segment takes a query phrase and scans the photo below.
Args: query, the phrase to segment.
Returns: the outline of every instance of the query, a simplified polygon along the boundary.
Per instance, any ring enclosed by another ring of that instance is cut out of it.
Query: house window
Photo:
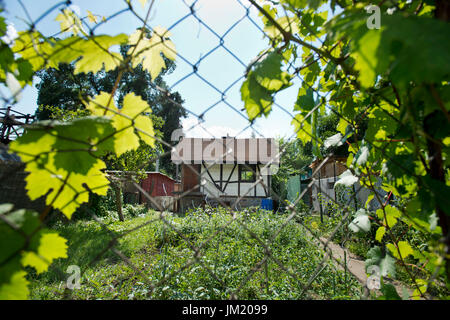
[[[246,165],[242,164],[244,165],[239,165],[239,181],[242,182],[255,182],[256,180],[256,165]]]

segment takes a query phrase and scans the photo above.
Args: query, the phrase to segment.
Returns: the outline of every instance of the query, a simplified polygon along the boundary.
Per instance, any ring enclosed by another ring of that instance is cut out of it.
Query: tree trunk
[[[121,191],[120,184],[118,183],[113,182],[112,185],[115,192],[116,203],[117,213],[118,211],[119,220],[123,222],[124,220],[123,214],[122,211],[122,204]]]

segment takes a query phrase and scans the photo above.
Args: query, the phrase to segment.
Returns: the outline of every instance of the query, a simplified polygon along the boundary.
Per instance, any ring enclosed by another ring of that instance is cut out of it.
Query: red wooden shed
[[[140,182],[141,186],[149,195],[153,197],[162,196],[173,196],[175,180],[160,172],[147,172],[147,177]],[[143,195],[140,196],[143,197]]]

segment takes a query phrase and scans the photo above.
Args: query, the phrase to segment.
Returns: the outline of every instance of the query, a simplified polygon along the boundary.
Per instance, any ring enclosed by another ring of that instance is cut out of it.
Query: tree
[[[96,73],[82,73],[74,74],[74,64],[60,63],[58,69],[52,68],[44,69],[36,74],[41,80],[36,86],[38,90],[38,95],[36,115],[39,120],[43,120],[74,116],[75,114],[86,115],[81,110],[85,110],[84,100],[104,92],[111,92],[120,71],[116,69],[106,72],[102,70]],[[142,97],[152,108],[152,118],[156,130],[157,138],[166,143],[158,142],[157,153],[162,154],[160,168],[172,176],[175,172],[175,168],[170,159],[170,147],[164,143],[171,144],[171,134],[176,129],[181,128],[181,119],[187,116],[187,112],[181,107],[183,100],[178,92],[169,92],[166,84],[163,79],[164,75],[173,72],[176,66],[172,60],[165,58],[166,67],[153,82],[148,71],[142,68],[141,64],[129,70],[123,72],[116,91],[117,99],[119,106],[127,94],[132,92]],[[112,156],[106,160],[109,169],[132,171],[137,168],[148,170],[155,170],[154,161],[142,168],[143,164],[152,158],[156,158],[155,150],[143,144],[138,150],[129,152],[115,161]],[[123,45],[120,50],[123,58],[127,60],[129,45]]]

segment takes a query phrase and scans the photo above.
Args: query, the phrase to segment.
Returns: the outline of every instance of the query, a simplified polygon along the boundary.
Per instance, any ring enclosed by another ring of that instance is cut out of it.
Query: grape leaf
[[[384,210],[379,208],[376,212],[377,216],[388,226],[386,227],[392,228],[397,222],[398,218],[402,215],[400,211],[395,207],[389,205],[384,208]],[[386,213],[386,218],[385,216]]]
[[[71,10],[69,9],[64,9],[55,19],[55,21],[60,21],[60,28],[63,33],[66,32],[72,32],[75,36],[79,33],[86,34],[86,33],[82,25],[82,23],[78,16]]]
[[[269,91],[273,92],[281,90],[291,85],[290,81],[291,77],[289,73],[281,70],[282,64],[283,59],[284,59],[282,55],[274,51],[269,53],[266,58],[256,64],[253,75],[254,75],[256,81],[263,87]]]
[[[18,54],[30,63],[34,71],[37,71],[41,69],[45,66],[57,68],[58,64],[51,59],[50,58],[53,52],[53,47],[39,32],[35,31],[36,32],[19,32],[18,37],[15,41],[12,51]]]
[[[395,287],[391,284],[385,283],[382,281],[381,283],[381,287],[380,291],[381,291],[383,295],[377,299],[381,300],[402,300],[397,291]]]
[[[150,73],[152,80],[155,80],[162,70],[166,65],[162,55],[171,60],[175,60],[176,56],[176,49],[174,43],[167,38],[170,37],[170,32],[162,27],[158,26],[153,29],[153,34],[149,40],[145,35],[142,29],[138,30],[129,37],[128,44],[131,46],[127,54],[132,55],[132,63],[133,67],[137,67],[141,62],[144,69],[145,69]]]
[[[88,16],[89,21],[92,23],[97,23],[97,18],[91,11],[87,10]]]
[[[383,226],[382,226],[377,229],[375,239],[379,242],[381,242],[384,235],[386,231],[385,227]]]
[[[82,55],[82,58],[75,63],[75,68],[74,73],[76,74],[84,72],[85,73],[91,72],[95,73],[99,71],[103,68],[107,71],[113,70],[122,63],[122,57],[120,53],[111,51],[110,48],[115,45],[126,43],[128,37],[124,34],[120,34],[115,36],[101,35],[89,38],[89,40],[77,41],[68,49],[63,51],[64,52],[71,50],[73,55],[77,58]]]
[[[311,88],[307,88],[301,87],[298,92],[297,100],[295,106],[294,105],[294,110],[303,111],[309,111],[313,109],[315,105],[313,91]]]
[[[241,94],[241,98],[244,103],[247,114],[250,121],[253,121],[254,119],[263,115],[267,116],[270,113],[273,100],[271,93],[266,89],[259,84],[255,78],[252,70],[248,75],[246,81],[244,81],[242,85],[240,90]]]
[[[445,22],[424,16],[418,17],[414,15],[404,16],[400,13],[382,15],[381,20],[383,22],[380,29],[368,29],[366,25],[367,15],[356,9],[342,16],[330,25],[335,34],[335,40],[344,34],[351,39],[351,55],[355,60],[355,68],[359,73],[358,80],[363,88],[368,88],[373,86],[378,76],[385,74],[400,87],[407,85],[412,81],[420,83],[425,82],[439,82],[450,73],[450,67],[447,62],[450,58],[450,26]]]
[[[311,116],[306,119],[305,119],[302,114],[297,114],[292,121],[291,124],[293,124],[295,128],[295,132],[297,133],[297,137],[305,144],[310,141],[312,140],[312,127],[310,122],[311,120]]]
[[[151,110],[147,103],[133,93],[128,94],[124,97],[122,109],[118,109],[109,93],[101,92],[94,100],[90,101],[86,108],[96,115],[104,115],[112,119],[112,125],[116,130],[114,142],[114,150],[117,156],[119,156],[128,151],[137,149],[140,145],[139,138],[151,146],[154,146],[154,136],[153,123],[149,116],[143,113],[150,113]],[[141,130],[135,134],[135,128]]]
[[[397,245],[398,246],[398,250],[397,249],[395,245],[391,243],[390,243],[386,245],[387,247],[397,259],[400,259],[400,256],[401,255],[401,257],[404,259],[410,255],[411,255],[415,252],[414,251],[408,242],[404,241],[399,241]],[[398,252],[399,250],[400,252],[400,255]]]
[[[84,186],[88,187],[91,191],[100,195],[105,195],[107,191],[109,182],[101,170],[106,168],[104,162],[98,158],[104,151],[114,151],[114,145],[112,139],[113,129],[108,119],[96,117],[89,117],[65,123],[53,122],[44,122],[32,127],[22,136],[11,143],[10,150],[18,154],[26,165],[25,170],[30,174],[24,179],[27,183],[26,187],[28,195],[32,201],[47,194],[46,204],[60,210],[69,218],[79,205],[89,199],[88,192]]]
[[[11,275],[9,279],[5,282],[0,280],[0,300],[24,300],[28,298],[29,292],[28,286],[29,282],[25,277],[27,272],[20,270]],[[0,268],[0,271],[4,271]]]
[[[22,264],[25,266],[30,266],[35,268],[38,274],[39,274],[47,270],[49,266],[55,259],[60,258],[67,258],[67,246],[66,244],[67,240],[61,237],[55,232],[51,232],[41,231],[37,246],[36,252],[30,251],[24,253],[22,259]]]
[[[383,277],[388,276],[395,277],[395,260],[392,256],[387,253],[384,256],[379,246],[373,246],[367,253],[368,259],[365,260],[366,271],[369,266],[374,265],[378,266],[380,270],[380,275]]]

